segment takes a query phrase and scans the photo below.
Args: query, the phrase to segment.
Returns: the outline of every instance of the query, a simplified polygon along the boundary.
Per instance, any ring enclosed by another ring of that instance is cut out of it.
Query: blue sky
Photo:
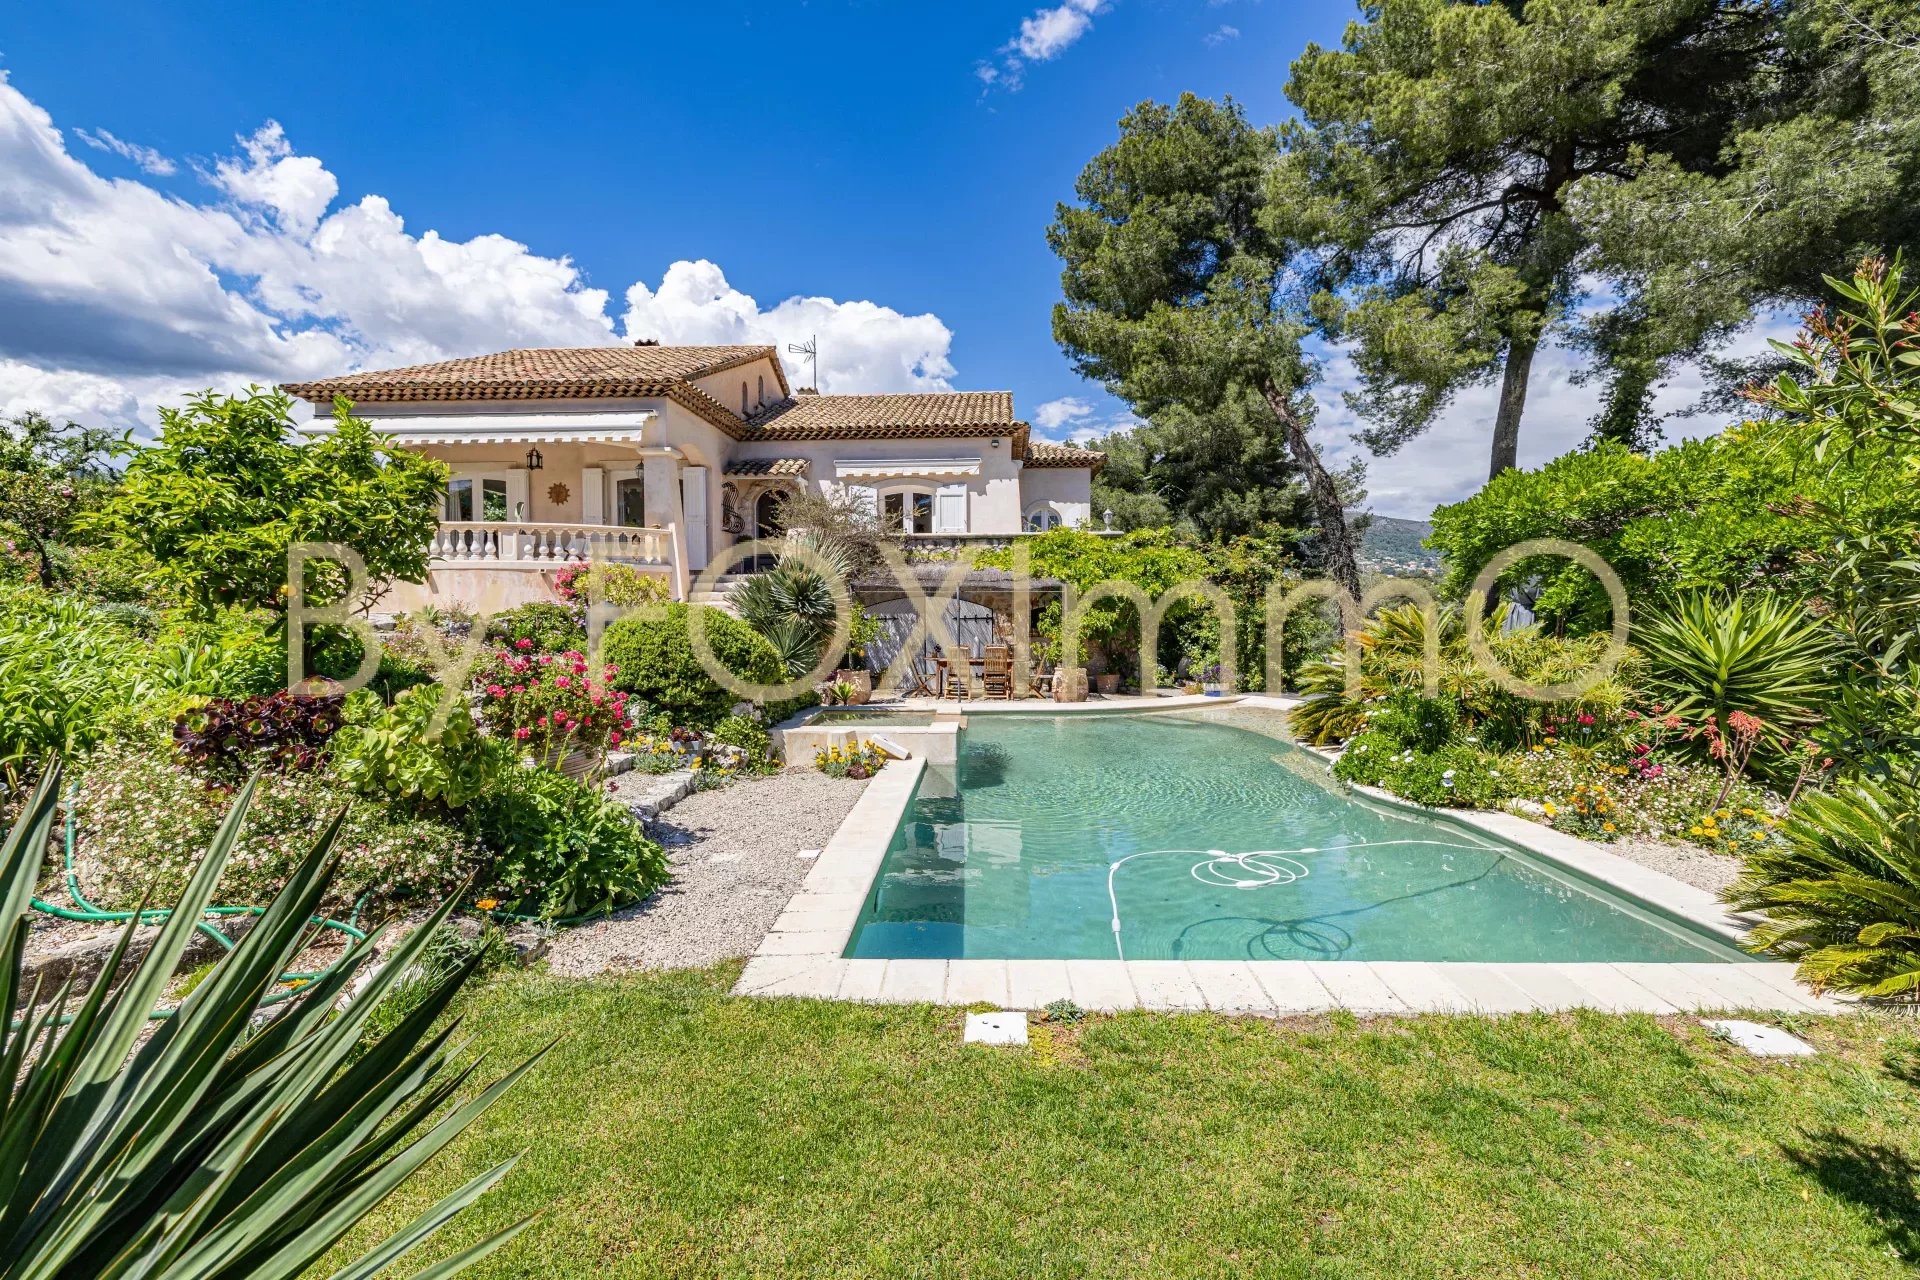
[[[1089,0],[916,4],[853,0],[689,5],[494,5],[125,3],[15,6],[0,35],[0,270],[0,412],[35,406],[95,418],[151,422],[153,407],[193,385],[311,375],[496,349],[658,336],[673,341],[790,340],[821,332],[824,390],[1008,387],[1046,435],[1086,434],[1125,417],[1124,407],[1076,377],[1049,335],[1059,267],[1043,240],[1053,209],[1132,103],[1186,91],[1238,98],[1257,122],[1283,118],[1286,65],[1308,41],[1337,42],[1350,5],[1250,0]],[[1469,396],[1430,439],[1372,467],[1376,510],[1413,516],[1472,490],[1481,474],[1486,406]],[[1540,416],[1522,460],[1540,461],[1577,441],[1588,407],[1550,359],[1535,377]],[[1320,437],[1336,458],[1354,452],[1330,389]]]

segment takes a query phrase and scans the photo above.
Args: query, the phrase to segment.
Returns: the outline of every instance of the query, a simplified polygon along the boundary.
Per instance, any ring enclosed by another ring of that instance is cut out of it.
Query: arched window
[[[748,384],[743,378],[740,389],[740,413],[743,418],[749,416]]]
[[[757,396],[756,401],[757,405],[762,406],[766,405],[766,396],[764,375],[757,375]]]
[[[1040,503],[1029,509],[1024,522],[1025,531],[1035,533],[1045,532],[1060,526],[1062,522],[1059,513],[1050,504]]]

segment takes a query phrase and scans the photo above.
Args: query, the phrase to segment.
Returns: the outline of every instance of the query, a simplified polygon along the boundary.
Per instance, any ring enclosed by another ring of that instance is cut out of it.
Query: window
[[[642,478],[623,478],[615,481],[615,508],[617,524],[627,527],[645,527],[644,482]]]
[[[747,382],[743,378],[740,388],[740,398],[741,404],[740,413],[743,418],[749,415],[748,386]]]
[[[912,489],[891,491],[883,496],[881,512],[883,527],[907,533],[932,533],[934,518],[934,496],[931,490]]]
[[[487,521],[504,521],[508,519],[506,482],[504,478],[455,478],[448,484],[445,519],[456,522]]]
[[[1024,523],[1025,532],[1045,532],[1061,525],[1060,515],[1050,504],[1039,504],[1029,510]]]
[[[756,404],[763,407],[766,403],[765,381],[764,375],[759,375],[757,378],[757,391]]]

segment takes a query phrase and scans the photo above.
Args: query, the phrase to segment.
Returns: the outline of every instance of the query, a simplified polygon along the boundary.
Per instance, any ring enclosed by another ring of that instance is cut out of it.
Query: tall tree
[[[348,401],[336,398],[331,431],[305,439],[295,434],[288,395],[254,389],[233,397],[207,391],[178,409],[162,408],[159,440],[134,451],[116,493],[90,516],[90,525],[152,555],[163,577],[177,584],[196,604],[285,610],[288,548],[295,542],[344,543],[361,556],[369,576],[365,606],[395,579],[422,583],[427,574],[429,545],[444,502],[446,464],[393,446],[350,412]]]
[[[1097,379],[1165,433],[1248,456],[1242,429],[1254,421],[1284,447],[1311,497],[1321,559],[1329,575],[1358,592],[1356,544],[1345,519],[1346,497],[1309,440],[1313,403],[1307,392],[1318,372],[1300,346],[1312,323],[1286,272],[1286,251],[1261,224],[1275,137],[1250,125],[1237,104],[1211,102],[1186,93],[1176,104],[1141,103],[1120,121],[1120,139],[1089,162],[1075,186],[1079,204],[1060,204],[1047,239],[1064,263],[1063,300],[1054,307],[1052,332],[1081,373]]]
[[[1754,307],[1840,263],[1807,261],[1809,210],[1796,198],[1773,231],[1788,261],[1730,270],[1748,251],[1737,234],[1689,235],[1675,201],[1705,182],[1774,190],[1745,140],[1755,127],[1784,128],[1804,142],[1822,111],[1861,121],[1866,59],[1847,70],[1837,16],[1844,0],[1368,0],[1337,51],[1311,46],[1293,65],[1287,92],[1303,117],[1285,127],[1267,209],[1276,235],[1317,246],[1318,315],[1328,335],[1352,341],[1364,386],[1351,400],[1369,423],[1363,440],[1388,453],[1423,431],[1460,388],[1497,378],[1501,384],[1490,455],[1492,475],[1514,465],[1531,364],[1541,341],[1554,337],[1590,352],[1608,387],[1595,423],[1598,434],[1633,440],[1644,431],[1653,388],[1671,362],[1697,353],[1750,318]],[[1854,236],[1888,205],[1883,192],[1849,199]],[[1886,155],[1886,140],[1865,129],[1856,140],[1861,151]],[[1876,13],[1889,12],[1910,0],[1869,0]],[[1657,192],[1671,197],[1664,213],[1643,198]]]
[[[1129,529],[1172,524],[1207,541],[1222,541],[1278,526],[1299,527],[1313,519],[1285,438],[1265,400],[1250,387],[1221,398],[1219,403],[1195,408],[1184,403],[1161,410],[1152,422],[1116,432],[1093,443],[1109,460],[1094,481],[1094,511],[1114,510],[1117,526]]]
[[[88,509],[99,502],[111,485],[110,453],[119,439],[110,432],[69,422],[60,427],[43,414],[30,411],[0,422],[0,533],[9,537],[33,558],[40,586],[53,587],[57,576],[56,556],[60,547],[73,539],[76,525]]]

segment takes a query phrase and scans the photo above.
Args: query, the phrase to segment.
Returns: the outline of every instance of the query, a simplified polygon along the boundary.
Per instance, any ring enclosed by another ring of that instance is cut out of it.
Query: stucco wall
[[[1001,435],[997,446],[990,442],[996,437],[733,444],[732,459],[805,458],[810,464],[807,485],[813,492],[830,492],[842,483],[836,475],[837,463],[889,460],[962,459],[978,463],[979,475],[906,479],[864,478],[845,482],[883,489],[901,483],[935,488],[944,483],[965,483],[968,491],[967,527],[969,532],[1014,533],[1020,529],[1020,465],[1011,456],[1011,435]]]
[[[1038,503],[1046,502],[1056,510],[1065,524],[1076,527],[1085,525],[1100,526],[1097,517],[1090,509],[1091,468],[1082,467],[1046,467],[1024,469],[1022,479],[1022,517]]]

